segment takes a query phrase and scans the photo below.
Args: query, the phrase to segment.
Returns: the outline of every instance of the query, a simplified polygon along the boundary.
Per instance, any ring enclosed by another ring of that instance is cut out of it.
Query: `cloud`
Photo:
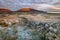
[[[35,9],[34,7],[35,6],[35,4],[39,4],[40,6],[37,5],[36,7],[37,7],[38,10],[40,10],[40,9],[44,11],[49,11],[53,9],[48,6],[56,6],[56,7],[60,7],[59,5],[60,5],[60,0],[23,0],[23,1],[22,0],[0,0],[0,8],[4,8],[7,7],[9,9],[13,11],[19,10],[20,8],[23,8],[23,7],[30,7],[30,8],[34,8]],[[34,6],[33,5],[34,5]],[[41,7],[42,6],[42,7]]]

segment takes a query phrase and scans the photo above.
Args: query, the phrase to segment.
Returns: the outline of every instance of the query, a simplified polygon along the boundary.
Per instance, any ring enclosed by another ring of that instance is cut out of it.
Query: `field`
[[[56,14],[58,13],[54,14],[50,13],[52,14],[45,13],[42,13],[38,12],[40,13],[34,12],[11,12],[13,13],[5,14],[7,13],[3,14],[5,13],[0,14],[0,40],[60,40],[60,14]]]

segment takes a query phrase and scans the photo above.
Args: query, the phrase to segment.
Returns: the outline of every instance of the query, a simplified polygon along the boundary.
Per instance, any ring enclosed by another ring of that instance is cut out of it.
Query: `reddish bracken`
[[[11,12],[11,10],[4,8],[0,8],[0,12]]]
[[[22,8],[16,11],[18,12],[23,11],[24,12],[28,12],[32,9],[30,8]],[[12,12],[12,11],[6,8],[0,8],[0,12]]]
[[[24,12],[28,12],[32,9],[30,8],[22,8],[16,11],[19,11],[17,12],[23,11]]]

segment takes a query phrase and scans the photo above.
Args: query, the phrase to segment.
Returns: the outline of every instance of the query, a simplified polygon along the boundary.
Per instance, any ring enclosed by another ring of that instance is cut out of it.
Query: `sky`
[[[0,8],[7,8],[13,11],[19,10],[19,9],[24,7],[28,7],[36,9],[42,9],[44,11],[51,11],[51,7],[50,9],[49,6],[53,6],[58,7],[60,8],[60,0],[0,0]],[[39,8],[40,7],[42,8]],[[47,10],[47,8],[48,8],[48,9]]]

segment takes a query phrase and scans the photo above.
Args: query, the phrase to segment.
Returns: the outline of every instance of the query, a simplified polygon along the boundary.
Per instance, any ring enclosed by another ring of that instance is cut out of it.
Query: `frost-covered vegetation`
[[[23,17],[19,17],[20,19],[16,21],[18,22],[11,22],[11,23],[7,21],[7,24],[4,20],[0,20],[1,21],[0,24],[0,40],[60,40],[60,22],[37,22],[33,20],[28,20],[27,18]]]
[[[34,20],[31,20],[31,19],[30,20],[28,16],[25,17],[25,16],[22,15],[22,16],[20,15],[19,17],[16,13],[16,16],[13,16],[15,14],[11,15],[11,16],[7,15],[6,16],[5,15],[2,15],[2,16],[5,16],[0,19],[0,40],[60,40],[60,21],[58,21],[57,20],[52,22],[51,21],[48,22],[46,21],[46,22],[41,22],[41,20],[40,21],[34,21],[35,19]],[[40,19],[42,19],[43,18],[43,16],[37,16],[40,17]],[[36,16],[36,15],[32,15],[32,17],[34,18],[33,16]],[[6,16],[9,16],[6,18]],[[25,15],[27,15],[25,14]],[[31,16],[29,15],[31,17]],[[15,19],[15,18],[17,18]],[[39,19],[37,18],[39,20]],[[17,16],[17,17],[16,16]],[[27,17],[28,17],[28,18]],[[35,17],[36,18],[36,17]],[[42,17],[42,18],[41,18]]]

